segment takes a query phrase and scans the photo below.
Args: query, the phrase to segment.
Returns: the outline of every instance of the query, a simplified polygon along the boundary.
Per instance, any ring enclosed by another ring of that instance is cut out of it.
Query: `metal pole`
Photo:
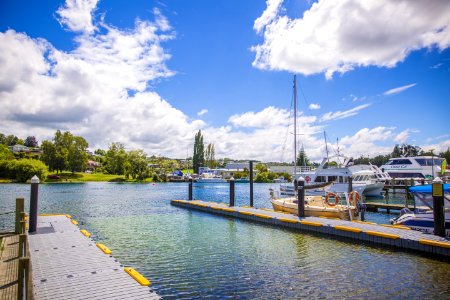
[[[31,233],[36,231],[37,225],[37,221],[38,201],[38,193],[39,179],[36,175],[31,178],[31,187],[30,208],[29,230],[30,234]]]
[[[229,206],[231,207],[235,205],[235,181],[233,177],[231,177],[229,182],[230,184],[230,204]]]
[[[193,181],[192,177],[189,177],[189,185],[188,200],[193,200]]]
[[[445,237],[445,224],[444,201],[444,197],[442,180],[440,178],[436,178],[433,182],[432,187],[433,204],[434,224],[434,234],[438,236]]]
[[[301,218],[305,217],[305,181],[303,177],[300,177],[298,183],[298,214],[299,218]]]
[[[253,161],[249,161],[249,169],[250,175],[249,173],[250,187],[250,206],[253,207]]]

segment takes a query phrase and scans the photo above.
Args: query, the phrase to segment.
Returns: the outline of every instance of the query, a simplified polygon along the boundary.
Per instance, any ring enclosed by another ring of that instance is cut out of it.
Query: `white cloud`
[[[273,20],[277,15],[283,0],[267,0],[266,2],[267,8],[259,18],[255,20],[254,24],[254,28],[256,32],[260,33],[264,27],[268,24],[273,21]]]
[[[414,84],[411,84],[395,88],[387,90],[388,91],[383,92],[383,95],[391,95],[400,93],[418,84],[416,83],[412,83]]]
[[[96,28],[93,24],[92,19],[92,14],[97,5],[98,0],[66,0],[65,6],[59,8],[57,12],[60,16],[59,20],[62,25],[65,25],[72,31],[82,32],[90,34],[93,33]]]
[[[320,119],[320,121],[328,121],[342,119],[350,117],[358,114],[359,111],[371,105],[372,104],[363,104],[346,111],[329,112],[324,114]]]
[[[208,109],[204,109],[200,110],[197,114],[199,116],[206,115],[204,114],[208,113]]]
[[[311,103],[309,106],[309,109],[312,110],[317,110],[321,108],[320,104],[315,103]]]
[[[257,113],[253,112],[247,112],[242,114],[232,115],[228,121],[236,127],[246,127],[267,128],[273,126],[285,125],[289,125],[289,119],[290,113],[288,110],[276,108],[272,106],[270,106]]]
[[[184,157],[186,152],[178,146],[190,144],[196,130],[205,126],[205,122],[198,120],[191,120],[181,111],[173,107],[156,93],[147,91],[148,84],[157,79],[174,75],[164,64],[170,57],[160,44],[174,36],[167,21],[157,10],[154,22],[136,20],[134,28],[123,31],[107,24],[96,24],[91,26],[103,27],[100,31],[91,30],[89,35],[83,33],[90,30],[86,19],[74,17],[70,14],[66,14],[69,30],[83,31],[75,37],[76,45],[72,52],[64,52],[57,49],[44,39],[33,39],[25,34],[9,30],[0,34],[0,116],[0,131],[11,132],[19,136],[36,135],[40,141],[52,137],[56,129],[69,130],[75,134],[84,136],[92,148],[101,147],[105,148],[110,142],[121,141],[131,148],[143,148],[149,153],[157,154],[161,153]],[[89,5],[94,2],[77,2],[67,1],[65,8],[74,5],[87,5],[91,10],[90,15],[95,8]],[[58,11],[63,15],[64,8]]]
[[[406,143],[406,142],[408,139],[411,131],[410,129],[406,129],[395,136],[394,141],[401,144]]]
[[[256,54],[253,66],[263,69],[276,70],[284,70],[308,75],[318,73],[324,73],[329,80],[335,72],[344,73],[358,67],[366,66],[393,67],[398,63],[403,61],[410,52],[420,49],[436,47],[440,50],[450,47],[450,2],[446,0],[435,1],[431,4],[425,1],[391,1],[387,0],[371,1],[343,0],[339,1],[329,0],[320,0],[312,5],[301,17],[294,19],[282,14],[283,9],[278,1],[267,1],[267,7],[260,18],[255,21],[254,29],[258,32],[262,31],[264,36],[263,43],[251,48]]]

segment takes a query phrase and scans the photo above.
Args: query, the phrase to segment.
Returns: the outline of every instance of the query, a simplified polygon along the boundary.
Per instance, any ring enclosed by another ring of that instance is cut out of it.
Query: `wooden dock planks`
[[[333,237],[343,237],[351,240],[369,242],[378,245],[392,246],[400,249],[416,251],[450,257],[450,239],[440,237],[413,230],[407,230],[393,226],[388,227],[369,222],[352,222],[343,220],[326,218],[313,217],[299,218],[293,215],[266,209],[259,209],[248,207],[230,207],[224,203],[214,203],[197,200],[192,201],[180,200],[172,200],[171,204],[175,206],[191,209],[201,210],[205,212],[267,224],[279,227],[285,227],[303,231],[319,233]]]
[[[19,235],[11,235],[9,236],[4,236],[2,242],[4,248],[1,254],[0,261],[0,300],[17,300],[17,290],[18,266],[19,256],[18,258],[19,248]]]
[[[37,233],[28,235],[32,268],[32,278],[35,300],[44,299],[161,299],[158,295],[149,288],[140,284],[124,271],[124,266],[110,255],[105,254],[98,248],[93,240],[83,234],[77,226],[65,216],[39,216]]]

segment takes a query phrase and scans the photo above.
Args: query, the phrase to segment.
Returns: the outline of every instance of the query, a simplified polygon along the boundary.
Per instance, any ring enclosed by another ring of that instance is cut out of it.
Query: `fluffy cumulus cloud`
[[[442,51],[450,46],[450,2],[446,0],[426,1],[411,1],[407,0],[391,1],[387,0],[373,1],[345,0],[338,1],[330,0],[318,0],[301,17],[293,18],[284,15],[281,0],[267,0],[267,8],[254,24],[255,31],[263,34],[264,42],[251,48],[257,54],[253,63],[256,68],[275,70],[285,70],[305,74],[325,73],[327,78],[331,78],[335,72],[344,73],[357,67],[366,66],[393,67],[404,59],[410,52],[418,49],[435,47]]]
[[[0,34],[0,115],[2,131],[22,136],[32,134],[38,136],[42,139],[51,137],[56,129],[69,130],[76,134],[84,136],[90,143],[91,147],[106,147],[108,143],[115,141],[123,142],[131,148],[143,148],[152,153],[160,153],[178,155],[179,144],[185,144],[192,139],[195,131],[205,125],[202,121],[189,119],[184,113],[172,106],[156,93],[149,91],[148,84],[157,79],[171,76],[175,73],[166,67],[165,63],[170,57],[160,44],[174,36],[167,19],[158,10],[154,10],[154,21],[146,21],[136,20],[134,28],[127,30],[121,30],[107,24],[94,22],[93,13],[97,1],[69,1],[57,11],[61,22],[67,30],[79,32],[75,38],[76,46],[71,52],[64,52],[57,49],[44,39],[35,39],[11,29]]]

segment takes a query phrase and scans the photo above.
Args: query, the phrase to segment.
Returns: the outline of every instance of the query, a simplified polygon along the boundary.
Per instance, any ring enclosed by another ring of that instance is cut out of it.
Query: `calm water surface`
[[[187,184],[174,183],[155,184],[84,183],[80,184],[44,184],[40,186],[39,213],[69,213],[86,229],[93,233],[95,241],[101,241],[111,248],[115,257],[126,265],[133,266],[152,281],[152,287],[166,299],[236,299],[290,299],[307,298],[401,299],[405,298],[450,299],[450,263],[414,254],[339,241],[211,215],[170,206],[171,199],[187,199]],[[13,184],[1,184],[0,189],[0,213],[14,210],[14,198],[24,196],[28,207],[29,185]],[[194,198],[228,203],[228,185],[194,187]],[[271,207],[268,198],[268,188],[275,185],[265,184],[255,184],[255,207]],[[248,205],[248,184],[236,184],[237,205]],[[392,215],[380,214],[369,214],[366,219],[380,223],[388,223]],[[12,227],[13,215],[0,215],[0,228]]]

